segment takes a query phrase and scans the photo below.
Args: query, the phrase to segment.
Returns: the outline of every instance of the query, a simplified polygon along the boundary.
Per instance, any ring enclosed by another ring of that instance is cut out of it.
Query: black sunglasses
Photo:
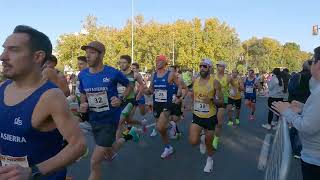
[[[201,67],[205,68],[208,68],[208,65],[201,65],[198,67],[203,68]]]

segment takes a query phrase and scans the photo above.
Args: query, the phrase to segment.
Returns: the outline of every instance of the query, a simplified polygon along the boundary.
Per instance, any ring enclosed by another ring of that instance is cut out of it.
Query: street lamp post
[[[131,20],[132,18],[131,31],[131,39],[132,43],[131,52],[132,50],[131,54],[132,58],[132,64],[134,61],[134,8],[132,7],[134,7],[133,3],[134,5],[134,0],[130,1],[132,2],[131,5],[132,15]]]

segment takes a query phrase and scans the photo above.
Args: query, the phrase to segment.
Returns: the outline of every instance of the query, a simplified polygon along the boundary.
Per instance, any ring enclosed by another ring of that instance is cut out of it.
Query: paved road
[[[209,174],[202,173],[206,160],[206,156],[199,153],[199,146],[193,147],[189,145],[187,140],[188,132],[188,127],[191,121],[191,112],[185,113],[185,120],[179,126],[184,134],[181,140],[173,140],[172,144],[177,152],[170,159],[164,160],[160,158],[163,148],[160,137],[149,137],[151,128],[146,136],[138,143],[128,142],[121,150],[118,157],[112,163],[106,162],[103,167],[104,175],[104,179],[113,180],[205,180],[209,179],[224,180],[259,180],[264,178],[264,171],[257,168],[261,148],[266,133],[274,133],[274,131],[268,131],[262,128],[261,124],[266,122],[267,116],[267,98],[259,98],[257,104],[256,121],[248,121],[248,110],[242,107],[241,116],[241,123],[240,127],[235,128],[224,125],[222,138],[219,148],[214,157],[214,172]],[[89,172],[89,158],[85,158],[69,168],[69,174],[76,180],[84,180],[88,178]],[[292,166],[292,170],[289,180],[297,180],[301,179],[299,161],[293,160]],[[93,146],[93,140],[91,136],[87,134],[87,138],[89,145],[91,154]],[[154,122],[151,114],[147,114],[148,123],[151,124]],[[142,118],[138,114],[136,118]]]

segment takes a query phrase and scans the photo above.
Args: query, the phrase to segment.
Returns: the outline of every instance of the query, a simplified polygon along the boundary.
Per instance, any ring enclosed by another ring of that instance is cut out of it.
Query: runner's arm
[[[214,85],[215,93],[213,98],[215,102],[216,105],[223,105],[224,101],[224,99],[221,86],[220,82],[216,80],[214,80]]]
[[[118,72],[116,78],[117,76],[117,80],[121,85],[126,87],[125,92],[124,90],[123,97],[126,98],[130,93],[131,91],[132,93],[134,86],[133,88],[133,84],[131,84],[125,75],[119,71]]]
[[[37,166],[42,174],[48,174],[65,167],[71,164],[79,158],[85,153],[86,145],[85,138],[81,131],[77,122],[70,111],[65,97],[63,93],[60,90],[54,89],[48,91],[43,102],[49,106],[46,109],[49,117],[51,116],[57,128],[61,134],[68,143],[68,145],[55,156],[45,161],[38,164]]]
[[[139,85],[139,87],[138,92],[136,96],[139,98],[142,96],[143,96],[144,92],[143,94],[143,89],[145,89],[146,85],[146,84],[143,79],[140,73],[135,73],[135,78]]]
[[[60,89],[64,92],[64,93],[67,98],[70,94],[70,89],[69,89],[67,80],[65,76],[61,73],[59,73],[58,76],[58,81],[59,85],[58,85]]]
[[[144,94],[149,95],[153,94],[154,90],[153,88],[153,84],[154,74],[152,74],[150,80],[150,86],[148,87],[146,86],[144,90]]]

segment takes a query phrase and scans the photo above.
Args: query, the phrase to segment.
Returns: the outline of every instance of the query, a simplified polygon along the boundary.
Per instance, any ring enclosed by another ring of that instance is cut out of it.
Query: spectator
[[[266,124],[264,124],[261,126],[269,130],[273,127],[271,126],[275,126],[275,123],[272,122],[273,118],[273,114],[274,114],[272,110],[270,110],[272,103],[276,101],[283,101],[284,94],[283,93],[284,85],[283,81],[283,77],[281,73],[280,68],[275,68],[272,73],[270,81],[268,81],[269,93],[268,104],[269,110],[268,119],[268,123]],[[279,118],[277,115],[277,119]]]
[[[289,96],[289,102],[296,101],[298,101],[304,104],[310,95],[309,82],[311,75],[310,68],[312,64],[312,60],[308,60],[303,63],[302,71],[297,73],[292,76],[289,82],[288,88]],[[296,158],[300,158],[301,154],[302,145],[299,137],[298,132],[295,127],[291,127],[289,131],[292,149],[293,155]]]
[[[302,144],[301,159],[301,167],[304,180],[314,180],[319,179],[320,175],[320,119],[319,121],[320,113],[319,109],[320,105],[320,46],[314,50],[314,58],[311,67],[311,71],[312,77],[309,82],[310,86],[311,95],[307,100],[305,104],[301,103],[297,101],[292,101],[291,103],[285,102],[273,102],[273,108],[279,112],[288,123],[292,124],[292,126],[296,128],[299,133],[301,140]]]

